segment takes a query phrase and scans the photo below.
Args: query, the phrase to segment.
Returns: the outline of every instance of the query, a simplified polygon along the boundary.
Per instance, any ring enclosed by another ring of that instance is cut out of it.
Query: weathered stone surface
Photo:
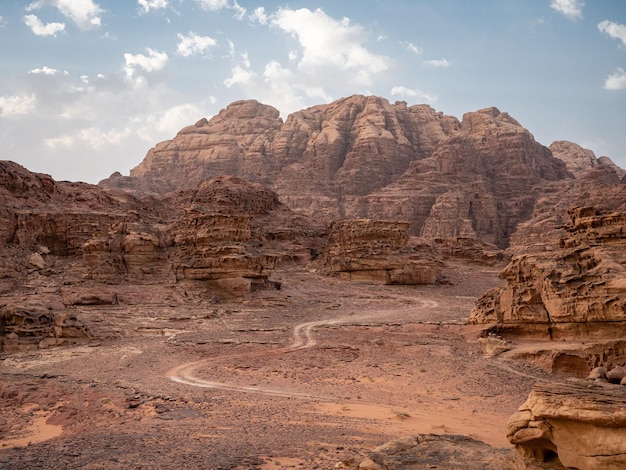
[[[597,159],[593,151],[583,148],[577,144],[568,141],[560,140],[550,144],[549,148],[554,156],[565,163],[568,171],[577,177],[581,176],[585,172],[598,164]]]
[[[620,386],[593,382],[571,380],[563,383],[538,383],[531,392],[528,399],[509,420],[507,432],[507,436],[522,458],[532,464],[538,464],[558,462],[567,468],[594,469],[620,469],[626,467],[626,388]]]
[[[0,306],[0,352],[12,352],[58,345],[69,342],[87,342],[91,337],[89,330],[75,315],[67,312],[55,311],[40,303],[31,304],[9,304]]]
[[[365,469],[377,470],[382,469],[413,469],[417,470],[437,468],[454,469],[511,470],[520,468],[513,452],[508,449],[497,449],[482,442],[463,435],[450,435],[420,434],[419,435],[402,437],[382,445],[374,449],[363,458],[340,462],[334,468],[354,470]]]
[[[408,246],[409,238],[409,223],[366,219],[336,221],[330,225],[328,240],[321,258],[323,266],[329,274],[353,280],[366,281],[384,284],[432,284],[436,282],[443,265],[432,256],[425,253],[417,253]]]
[[[182,130],[173,140],[159,143],[127,177],[115,174],[100,185],[127,189],[135,184],[135,190],[160,192],[193,187],[202,179],[229,174],[265,184],[274,190],[289,208],[328,223],[336,219],[365,218],[410,222],[410,233],[431,238],[470,237],[505,248],[516,225],[529,217],[540,186],[549,181],[572,179],[563,162],[553,157],[549,149],[536,142],[531,134],[509,115],[492,107],[464,115],[462,121],[435,111],[427,105],[408,106],[403,102],[390,103],[383,98],[357,95],[292,113],[283,124],[276,109],[251,101],[236,101],[209,121],[203,120]]]
[[[626,183],[620,175],[620,169],[611,164],[607,164],[603,159],[599,159],[597,164],[591,169],[583,173],[576,180],[568,180],[570,184],[556,183],[548,183],[542,186],[541,193],[536,200],[531,216],[525,221],[517,225],[515,232],[510,236],[510,245],[507,251],[513,255],[549,251],[558,248],[561,239],[568,236],[565,228],[570,220],[568,209],[576,207],[593,207],[602,212],[626,212],[626,199],[623,195],[626,191]]]
[[[481,323],[491,325],[493,331],[515,335],[537,335],[549,338],[590,338],[614,339],[626,336],[626,213],[622,212],[598,214],[595,209],[587,207],[570,210],[571,222],[566,228],[569,236],[561,240],[560,250],[516,256],[502,272],[501,277],[507,281],[507,285],[488,292],[478,301],[470,316],[469,323]]]

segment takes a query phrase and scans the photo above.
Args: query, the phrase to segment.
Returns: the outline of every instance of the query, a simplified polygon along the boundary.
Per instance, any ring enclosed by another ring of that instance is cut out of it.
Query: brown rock
[[[507,114],[492,107],[464,115],[462,123],[425,105],[408,106],[403,101],[392,104],[382,98],[357,95],[294,113],[283,123],[275,109],[252,100],[235,102],[209,121],[203,120],[180,131],[174,139],[158,144],[126,178],[116,174],[100,184],[106,187],[128,188],[135,184],[135,189],[162,192],[193,187],[201,180],[228,174],[265,184],[272,188],[291,209],[328,223],[335,219],[358,218],[409,221],[411,234],[433,238],[470,237],[505,248],[517,224],[528,218],[537,194],[536,186],[572,177],[562,161],[554,158],[549,150],[536,142],[531,134]]]
[[[568,468],[603,469],[614,469],[623,468],[626,464],[626,398],[625,388],[602,384],[590,384],[585,381],[569,381],[562,383],[538,383],[531,392],[528,399],[510,419],[507,432],[507,436],[522,458],[530,464],[540,465],[546,462],[558,462]]]
[[[581,146],[571,142],[561,140],[553,142],[549,147],[553,155],[564,162],[568,170],[577,177],[581,176],[585,172],[598,164],[595,154],[591,150],[582,148]]]
[[[344,463],[337,464],[336,468],[367,469],[394,469],[409,468],[419,470],[437,468],[456,469],[511,470],[519,468],[512,452],[508,449],[496,449],[480,441],[461,435],[450,435],[420,434],[419,435],[402,437],[389,442],[374,449],[358,463],[354,462],[349,466]]]
[[[624,367],[618,366],[608,371],[607,370],[606,377],[609,382],[617,384],[621,383],[621,381],[625,376],[626,378],[626,370]]]
[[[569,237],[562,240],[560,249],[556,251],[516,256],[500,275],[508,283],[504,287],[492,290],[479,299],[470,316],[470,323],[491,324],[497,332],[519,335],[537,335],[553,338],[592,338],[611,339],[623,337],[626,332],[626,213],[597,214],[594,208],[581,208],[570,211],[571,223],[566,227]]]
[[[434,284],[441,272],[442,264],[433,257],[413,252],[407,245],[409,241],[409,223],[365,219],[334,221],[330,226],[328,239],[321,258],[326,273],[349,279],[384,284]]]
[[[601,379],[607,379],[607,370],[605,367],[599,366],[601,367],[597,367],[592,370],[587,378],[590,380]]]

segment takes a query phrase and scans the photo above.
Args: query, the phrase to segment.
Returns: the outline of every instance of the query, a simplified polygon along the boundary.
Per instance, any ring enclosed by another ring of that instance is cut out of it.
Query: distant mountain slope
[[[233,175],[266,185],[278,193],[282,202],[294,210],[327,222],[335,219],[360,217],[409,220],[412,234],[433,238],[450,237],[471,237],[506,247],[518,224],[528,220],[543,185],[560,181],[566,186],[597,163],[593,153],[570,143],[556,144],[554,152],[535,141],[533,135],[510,116],[493,107],[465,114],[461,120],[436,111],[427,105],[408,106],[403,101],[392,104],[380,97],[355,95],[329,104],[316,106],[290,114],[284,123],[275,108],[252,101],[234,102],[210,120],[204,119],[181,130],[175,138],[155,145],[128,178],[115,173],[100,186],[160,193],[193,187],[201,180],[223,175]]]

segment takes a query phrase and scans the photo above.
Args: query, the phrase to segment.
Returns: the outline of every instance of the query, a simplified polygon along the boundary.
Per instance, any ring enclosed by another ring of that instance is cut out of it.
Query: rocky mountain
[[[227,174],[266,185],[277,193],[283,203],[293,210],[329,223],[333,220],[363,218],[409,221],[411,234],[432,238],[469,237],[505,248],[518,224],[527,220],[544,185],[554,181],[569,185],[583,172],[598,163],[593,154],[573,144],[555,142],[553,151],[535,141],[534,137],[513,118],[493,107],[465,114],[461,120],[436,111],[427,105],[408,106],[403,102],[390,103],[384,98],[355,95],[329,104],[316,106],[292,114],[283,122],[275,108],[252,101],[236,101],[209,120],[203,119],[181,130],[175,138],[156,145],[127,178],[116,173],[99,184],[104,187],[161,193],[194,186],[201,180]]]

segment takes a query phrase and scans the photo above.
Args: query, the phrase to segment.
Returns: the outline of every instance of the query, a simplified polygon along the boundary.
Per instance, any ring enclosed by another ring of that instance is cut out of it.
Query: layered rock
[[[555,157],[563,161],[570,172],[577,177],[581,176],[585,172],[598,164],[595,154],[591,150],[583,148],[577,144],[568,141],[560,140],[550,144],[549,148],[554,156]]]
[[[594,338],[611,339],[626,337],[626,212],[599,213],[592,207],[570,210],[571,223],[565,228],[569,236],[562,239],[558,250],[516,256],[500,275],[507,282],[506,286],[489,291],[478,301],[470,316],[469,322],[489,325],[491,331],[507,335],[528,335],[549,338]]]
[[[436,282],[442,270],[442,263],[422,252],[416,253],[409,244],[409,223],[366,219],[354,220],[335,221],[330,226],[328,239],[321,258],[323,266],[329,274],[352,280],[367,281],[384,284],[432,284]]]
[[[626,386],[572,380],[564,383],[538,383],[531,392],[528,399],[508,421],[507,436],[523,460],[543,468],[554,468],[562,464],[565,468],[596,469],[620,469],[626,467]]]
[[[605,158],[598,160],[597,164],[592,168],[579,175],[577,179],[570,181],[568,185],[561,182],[544,184],[536,200],[530,217],[525,221],[517,225],[515,232],[511,236],[508,251],[512,254],[518,254],[548,251],[558,248],[560,240],[568,236],[565,228],[569,221],[568,209],[575,207],[591,206],[602,212],[626,212],[626,199],[623,195],[626,191],[626,180],[622,180],[621,171],[609,160]]]
[[[519,468],[514,457],[509,449],[497,449],[473,438],[461,435],[450,435],[420,434],[396,439],[380,446],[367,453],[364,458],[347,459],[338,463],[335,468],[339,469],[354,470],[411,469],[418,470],[436,468],[477,470],[513,470]]]
[[[218,299],[227,296],[244,296],[254,289],[279,287],[268,279],[277,262],[307,262],[317,255],[326,228],[296,214],[280,203],[275,193],[259,184],[232,177],[223,177],[199,183],[196,188],[160,196],[135,197],[127,193],[80,183],[56,182],[46,175],[35,174],[11,162],[0,162],[0,196],[2,200],[2,237],[0,247],[1,338],[9,351],[65,344],[79,337],[70,333],[70,325],[81,321],[82,308],[153,302],[178,302],[182,299]],[[63,313],[68,306],[76,316],[68,316]],[[91,338],[84,329],[82,339]]]
[[[48,347],[71,343],[75,344],[87,342],[92,336],[88,328],[74,314],[57,310],[53,310],[40,303],[21,303],[19,304],[9,304],[0,306],[0,352],[8,353],[37,348],[44,349]]]
[[[471,237],[504,248],[516,225],[529,217],[540,186],[548,182],[573,178],[562,161],[553,157],[549,149],[537,143],[531,134],[509,115],[492,107],[464,115],[462,121],[435,111],[427,105],[408,106],[403,101],[392,104],[382,98],[358,95],[293,113],[282,123],[276,109],[251,101],[234,102],[209,121],[203,120],[182,130],[174,139],[158,144],[132,172],[130,177],[115,175],[100,183],[107,187],[120,187],[161,192],[193,186],[201,179],[227,174],[262,183],[272,188],[290,209],[329,223],[333,220],[351,218],[409,221],[411,234],[429,237]]]

